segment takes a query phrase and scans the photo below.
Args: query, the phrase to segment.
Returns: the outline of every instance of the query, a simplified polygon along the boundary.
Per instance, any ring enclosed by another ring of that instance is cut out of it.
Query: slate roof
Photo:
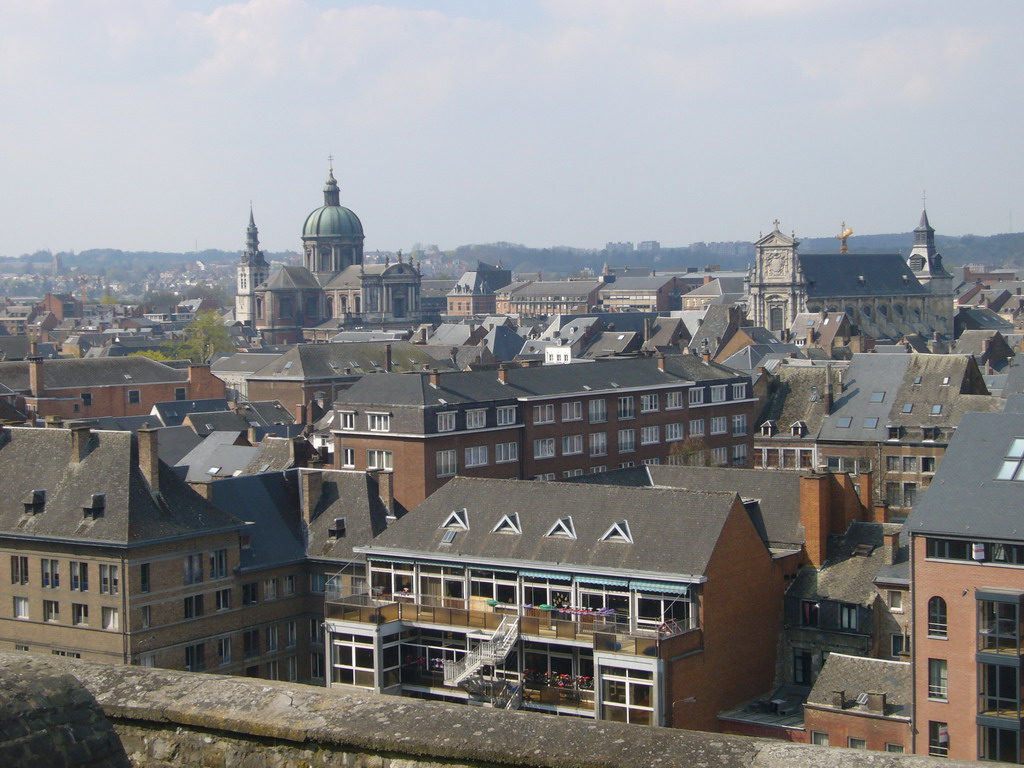
[[[187,382],[187,370],[171,367],[161,362],[142,357],[122,357],[118,358],[82,359],[61,359],[45,360],[43,364],[44,386],[49,389],[77,389],[93,386],[179,382]],[[0,363],[0,382],[17,391],[27,392],[29,388],[29,363],[25,361]]]
[[[997,413],[966,413],[948,446],[944,457],[928,489],[919,499],[905,525],[911,533],[943,534],[1024,541],[1024,481],[995,479],[1003,465],[1015,439],[1024,438],[1024,413],[1001,412]]]
[[[205,399],[167,402],[154,404],[152,411],[164,426],[178,426],[182,424],[186,416],[195,412],[227,411],[229,407],[227,399],[219,398]]]
[[[844,690],[846,699],[855,701],[861,693],[886,693],[886,715],[910,718],[912,694],[911,662],[874,659],[833,652],[827,655],[823,666],[807,699],[807,703],[832,707],[833,691]],[[858,712],[868,711],[866,705],[852,704],[845,711]]]
[[[313,274],[307,268],[300,266],[282,266],[266,281],[257,287],[256,290],[282,290],[305,289],[321,289],[320,285]]]
[[[658,362],[655,358],[611,360],[585,365],[558,365],[524,368],[511,368],[506,371],[507,383],[502,384],[495,371],[475,371],[442,373],[437,387],[432,386],[428,375],[413,375],[384,374],[362,378],[337,396],[336,404],[439,405],[582,392],[588,387],[592,391],[613,391],[617,389],[694,381],[732,379],[740,375],[735,371],[713,363],[705,365],[699,357],[691,355],[672,355],[665,358],[665,372],[658,370]]]
[[[78,540],[96,543],[137,544],[164,538],[240,528],[240,521],[208,502],[189,488],[164,463],[160,465],[159,498],[154,496],[133,458],[133,435],[127,432],[93,431],[86,456],[78,463],[71,463],[71,429],[6,428],[0,441],[0,535]],[[45,511],[34,515],[25,515],[23,500],[36,489],[46,490]],[[90,504],[92,494],[105,494],[105,507],[102,515],[92,520],[84,519],[83,507]]]
[[[883,534],[897,532],[901,529],[899,525],[853,522],[845,534],[830,536],[828,542],[828,557],[819,569],[802,568],[786,593],[788,598],[809,599],[825,599],[865,606],[871,606],[877,593],[874,584],[879,571],[885,564],[882,554]],[[854,554],[860,544],[872,547],[870,554],[866,556]]]
[[[226,409],[226,411],[194,412],[187,415],[185,420],[202,438],[214,432],[232,432],[236,437],[239,432],[246,432],[250,424],[243,415]]]
[[[251,547],[242,550],[241,568],[265,568],[300,561],[306,556],[300,520],[298,484],[293,473],[269,472],[264,474],[223,478],[210,483],[211,502],[251,525],[246,530]]]
[[[659,290],[669,283],[674,282],[674,277],[670,275],[646,275],[644,276],[617,276],[613,282],[603,284],[600,291],[601,294],[620,292],[633,292],[637,291],[652,292]]]
[[[744,277],[718,277],[690,291],[684,295],[688,297],[701,296],[717,297],[729,294],[744,294]]]
[[[829,366],[817,364],[794,364],[788,360],[779,365],[775,373],[776,377],[762,411],[757,417],[754,428],[758,430],[767,421],[771,420],[776,422],[781,437],[789,439],[791,425],[802,420],[808,427],[807,437],[813,437],[817,435],[828,413],[826,394],[826,373],[831,370],[834,394],[839,392],[844,362]]]
[[[276,353],[265,354],[261,353],[247,352],[245,353],[238,353],[220,358],[211,364],[211,371],[214,375],[238,373],[252,373],[265,366],[280,355]]]
[[[766,358],[773,359],[806,359],[806,356],[801,348],[793,344],[785,344],[778,342],[769,344],[754,343],[746,347],[722,361],[723,365],[750,373],[754,372],[759,366],[763,365]]]
[[[331,344],[308,344],[298,345],[251,375],[249,379],[297,380],[334,379],[347,376],[352,377],[382,370],[385,358],[385,347],[388,343],[392,349],[393,370],[397,372],[423,370],[425,366],[446,367],[434,358],[406,341],[388,342],[362,342]]]
[[[850,297],[927,295],[928,291],[919,281],[899,254],[807,254],[797,253],[799,268],[807,281],[807,298],[830,297]]]
[[[377,537],[364,551],[369,556],[419,552],[466,560],[475,558],[551,567],[561,571],[581,568],[628,575],[649,573],[684,579],[698,579],[703,576],[736,498],[735,494],[671,489],[644,489],[456,477]],[[465,509],[470,530],[459,530],[450,544],[441,543],[446,531],[442,526],[453,511]],[[612,525],[625,519],[634,543],[599,541]],[[545,535],[561,518],[571,517],[577,539]],[[492,532],[505,515],[517,514],[522,534]]]
[[[249,422],[256,422],[262,426],[281,424],[295,424],[295,417],[277,400],[268,400],[266,401],[241,401],[236,404],[237,412]]]
[[[1012,333],[1015,329],[1014,325],[989,309],[981,307],[974,308],[966,307],[959,307],[954,319],[956,329],[979,330],[997,330],[1007,333]]]
[[[387,511],[380,499],[378,482],[371,474],[351,471],[323,471],[323,481],[320,496],[312,512],[307,531],[307,555],[314,559],[329,559],[349,562],[366,560],[364,554],[353,552],[354,548],[367,545],[394,521],[389,521]],[[344,537],[331,537],[328,531],[334,527],[336,518],[344,517],[346,522]],[[317,470],[300,469],[293,472],[304,473]]]
[[[515,358],[523,348],[524,340],[514,329],[504,325],[494,325],[486,336],[483,343],[499,361],[509,361]]]
[[[291,468],[294,462],[290,439],[269,437],[256,446],[237,444],[239,437],[237,432],[218,432],[210,434],[195,448],[180,459],[176,466],[184,470],[186,481],[192,483],[206,483],[218,478],[278,471]],[[209,473],[212,468],[218,469],[213,473]]]

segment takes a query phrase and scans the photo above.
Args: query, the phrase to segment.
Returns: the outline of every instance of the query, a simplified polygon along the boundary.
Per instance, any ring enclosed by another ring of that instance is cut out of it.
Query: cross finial
[[[330,154],[328,158],[329,162],[329,169],[332,173],[333,171],[333,154]]]
[[[923,190],[922,195],[922,205],[923,209],[926,209],[926,202],[927,198],[926,194],[926,190]]]
[[[776,220],[773,220],[774,230],[778,230],[780,222],[778,219],[774,219]]]

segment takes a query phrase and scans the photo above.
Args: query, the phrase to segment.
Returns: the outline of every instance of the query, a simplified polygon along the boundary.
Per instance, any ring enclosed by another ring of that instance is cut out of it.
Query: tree
[[[185,329],[185,339],[175,346],[178,359],[189,359],[196,364],[207,364],[215,354],[234,352],[234,347],[227,329],[218,313],[213,311],[202,311],[197,314],[195,318]]]
[[[176,359],[172,354],[159,350],[141,350],[143,351],[132,352],[127,356],[136,356],[143,357],[162,362]]]
[[[102,305],[116,305],[120,303],[120,299],[116,296],[108,293],[103,296],[98,302]]]

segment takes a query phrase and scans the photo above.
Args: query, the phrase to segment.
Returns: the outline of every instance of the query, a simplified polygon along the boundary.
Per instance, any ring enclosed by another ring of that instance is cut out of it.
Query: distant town
[[[336,687],[490,708],[897,753],[1020,762],[1024,645],[1024,366],[1016,358],[1024,338],[1023,237],[942,238],[925,209],[907,207],[908,236],[859,236],[844,223],[834,237],[801,241],[790,222],[751,222],[751,241],[664,247],[655,240],[610,243],[601,251],[504,245],[365,253],[363,221],[343,204],[332,167],[323,183],[310,179],[309,215],[296,225],[295,253],[263,253],[255,210],[241,212],[237,254],[38,253],[0,261],[0,541],[11,566],[0,613],[1,650]]]

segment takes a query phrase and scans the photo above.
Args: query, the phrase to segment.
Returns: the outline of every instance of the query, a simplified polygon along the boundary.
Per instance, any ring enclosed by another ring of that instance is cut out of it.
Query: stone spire
[[[246,248],[242,255],[242,263],[250,263],[254,265],[267,265],[264,255],[259,249],[258,230],[255,224],[252,207],[250,207],[250,217],[247,229],[246,242]]]

